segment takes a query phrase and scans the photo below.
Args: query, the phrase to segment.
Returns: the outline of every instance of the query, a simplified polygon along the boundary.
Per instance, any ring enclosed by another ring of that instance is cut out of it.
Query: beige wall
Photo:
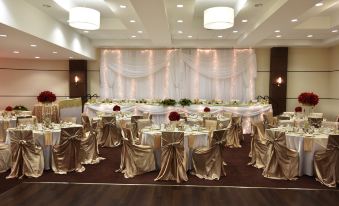
[[[37,60],[7,59],[0,59],[0,110],[4,109],[7,106],[23,105],[31,109],[34,104],[37,103],[36,97],[41,91],[46,90],[52,91],[58,96],[69,96],[69,91],[68,80],[69,76],[68,67],[68,61]],[[65,97],[57,97],[58,100]]]
[[[255,89],[255,95],[258,96],[269,96],[269,90],[270,64],[270,48],[261,48],[259,49],[255,49],[257,60],[257,73]]]
[[[88,70],[87,74],[88,80],[88,93],[92,95],[96,94],[99,95],[100,95],[100,51],[98,48],[97,53],[97,60],[93,61],[88,61]]]

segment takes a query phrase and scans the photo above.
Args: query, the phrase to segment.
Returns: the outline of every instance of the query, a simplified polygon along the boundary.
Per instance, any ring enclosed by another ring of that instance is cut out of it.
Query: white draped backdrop
[[[172,98],[177,100],[183,98],[198,99],[215,99],[226,100],[237,99],[243,101],[247,101],[253,99],[255,94],[255,80],[257,71],[255,50],[249,49],[176,49],[133,50],[103,49],[101,55],[100,78],[100,94],[102,98],[125,99],[155,99]]]

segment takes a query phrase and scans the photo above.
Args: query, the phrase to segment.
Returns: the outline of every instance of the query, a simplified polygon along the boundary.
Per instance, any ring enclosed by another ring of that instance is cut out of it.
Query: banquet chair
[[[162,132],[161,141],[161,168],[159,173],[155,180],[155,181],[162,180],[176,180],[177,184],[183,181],[187,181],[188,179],[186,172],[186,155],[184,149],[184,132]]]
[[[102,117],[102,122],[103,126],[102,131],[101,141],[99,144],[104,147],[116,147],[120,145],[122,137],[121,128],[118,127],[116,123],[116,117],[114,116],[106,116]]]
[[[222,175],[226,177],[226,164],[223,159],[222,153],[224,149],[225,139],[226,134],[228,130],[224,129],[218,130],[213,131],[212,136],[212,141],[209,147],[198,147],[193,150],[192,159],[193,169],[192,174],[197,176],[199,178],[203,179],[212,180],[216,179],[219,180]]]
[[[0,143],[0,173],[6,172],[7,170],[11,168],[11,151],[9,145],[2,143]]]
[[[203,117],[203,126],[206,127],[206,120],[212,120],[217,121],[217,117]]]
[[[320,128],[322,124],[323,118],[321,117],[308,117],[308,122],[310,125],[315,127],[316,128]]]
[[[223,112],[222,115],[227,118],[231,118],[233,115],[233,113],[231,112]]]
[[[226,146],[232,148],[241,148],[240,141],[242,138],[242,118],[238,116],[233,116],[231,119],[231,121],[228,128],[230,130],[227,132],[226,139]]]
[[[152,125],[152,123],[150,119],[138,119],[137,122],[137,138],[140,139],[141,137],[141,130],[144,129],[144,128]]]
[[[264,122],[265,129],[268,129],[273,128],[277,126],[277,121],[278,123],[277,117],[273,117],[273,113],[271,112],[267,112],[263,114]]]
[[[81,163],[80,148],[81,150],[81,142],[84,138],[83,127],[73,127],[61,128],[60,143],[52,146],[52,170],[57,174],[65,174],[72,171],[81,172],[85,170]]]
[[[76,124],[77,118],[75,117],[62,117],[60,118],[62,122],[66,122]]]
[[[148,112],[144,112],[142,118],[143,119],[150,119],[151,120],[152,119],[152,115]]]
[[[266,129],[265,137],[267,141],[267,148],[266,159],[267,157],[266,165],[264,168],[263,175],[264,177],[272,179],[291,180],[295,180],[299,170],[299,161],[298,152],[287,148],[286,141],[286,137],[285,132],[277,130]]]
[[[319,151],[314,154],[314,167],[316,176],[316,180],[325,185],[329,187],[336,187],[337,184],[339,184],[339,135],[329,135],[328,142],[326,150]]]
[[[132,134],[131,128],[123,128],[123,141],[122,139],[123,144],[121,152],[121,160],[119,169],[115,171],[123,173],[125,178],[131,178],[138,175],[152,171],[156,170],[154,153],[152,147],[148,145],[138,145],[134,144],[134,140]]]
[[[10,141],[11,158],[12,158],[11,172],[6,178],[17,178],[20,172],[23,174],[18,178],[22,178],[23,176],[32,177],[38,177],[43,174],[44,166],[44,160],[43,151],[41,147],[36,145],[33,139],[33,134],[32,130],[22,130],[12,129],[8,130]]]
[[[85,133],[90,131],[91,129],[91,123],[89,118],[88,115],[84,114],[82,114],[81,117],[81,122],[84,128],[84,131]]]
[[[20,117],[17,117],[17,125],[32,125],[36,123],[36,119],[35,119],[31,116],[24,116]]]
[[[253,133],[251,141],[251,147],[250,151],[249,156],[252,160],[247,164],[260,169],[265,167],[266,165],[267,158],[266,152],[267,154],[267,146],[265,136],[265,131],[264,124],[261,120],[256,122],[252,122],[252,127]]]
[[[80,149],[81,163],[84,164],[96,164],[105,159],[99,156],[99,152],[97,140],[98,132],[97,128],[98,126],[98,122],[93,122],[88,132],[85,132],[85,128],[84,131],[84,137],[85,138],[81,139]]]
[[[139,119],[143,119],[143,116],[137,115],[133,115],[135,116],[131,116],[131,123],[137,123],[138,118]]]
[[[327,128],[333,129],[335,132],[335,130],[339,130],[339,122],[324,121],[322,123],[322,127]]]
[[[218,120],[217,123],[217,130],[229,128],[228,127],[231,121],[229,120]]]

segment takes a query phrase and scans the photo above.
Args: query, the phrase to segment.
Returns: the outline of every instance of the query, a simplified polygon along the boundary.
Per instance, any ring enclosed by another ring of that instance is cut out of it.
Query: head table
[[[229,112],[235,115],[241,116],[243,119],[243,132],[247,134],[251,133],[251,121],[256,120],[261,117],[264,112],[272,111],[272,107],[270,104],[238,105],[215,105],[193,104],[189,106],[181,107],[183,106],[166,106],[154,104],[134,103],[125,103],[123,104],[119,104],[122,112],[131,112],[134,114],[141,114],[148,111],[152,116],[152,121],[157,124],[165,123],[169,123],[168,117],[169,113],[173,111],[177,111],[187,113],[202,113],[205,107],[210,107],[210,114],[216,114],[222,112]],[[107,114],[112,114],[113,107],[118,104],[114,103],[86,103],[84,107],[84,113],[88,115],[91,118],[98,116],[98,113]]]

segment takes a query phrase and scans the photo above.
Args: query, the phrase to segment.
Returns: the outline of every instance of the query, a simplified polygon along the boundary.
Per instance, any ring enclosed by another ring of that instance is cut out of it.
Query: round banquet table
[[[13,117],[9,118],[0,118],[0,142],[4,142],[6,138],[6,131],[8,128],[12,128],[16,127],[16,117]]]
[[[208,137],[209,131],[205,130],[207,131],[189,131],[191,132],[185,131],[184,134],[184,150],[186,154],[186,166],[187,170],[193,169],[192,168],[192,149],[199,147],[204,147],[209,146],[209,141]],[[160,169],[161,163],[161,149],[160,145],[156,145],[156,140],[155,142],[156,137],[161,137],[162,131],[160,130],[154,130],[144,129],[142,130],[141,145],[149,145],[153,147],[155,155],[156,161],[156,167]],[[191,136],[194,140],[189,142],[189,137]]]

